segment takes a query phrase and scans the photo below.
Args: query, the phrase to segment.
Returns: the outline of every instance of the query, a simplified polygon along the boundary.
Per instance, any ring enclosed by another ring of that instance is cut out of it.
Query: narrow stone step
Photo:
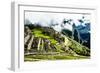
[[[30,35],[27,35],[24,40],[24,44],[26,44],[30,37]]]
[[[34,37],[35,36],[32,36],[27,48],[28,50],[31,49],[32,44]]]
[[[38,47],[37,49],[39,52],[40,48],[41,38],[39,38]]]

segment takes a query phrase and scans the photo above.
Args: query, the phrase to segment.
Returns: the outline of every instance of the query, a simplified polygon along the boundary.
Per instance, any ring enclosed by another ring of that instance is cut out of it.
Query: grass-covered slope
[[[79,55],[90,56],[90,49],[82,45],[74,40],[69,38],[69,41],[72,43],[69,45],[69,49],[70,48],[74,51]]]
[[[27,61],[31,61],[46,60],[58,60],[73,59],[85,59],[89,58],[90,54],[90,49],[89,49],[86,47],[82,45],[70,38],[60,33],[55,31],[53,28],[47,27],[40,27],[34,26],[30,25],[32,26],[26,25],[28,26],[24,26],[29,28],[26,30],[24,31],[26,36],[28,35],[30,36],[30,40],[29,38],[27,43],[24,43],[25,47],[24,45],[25,51],[24,49],[25,55],[23,56],[25,56],[24,60]],[[27,32],[26,32],[27,30],[29,31]],[[30,30],[30,33],[27,33],[29,32]]]

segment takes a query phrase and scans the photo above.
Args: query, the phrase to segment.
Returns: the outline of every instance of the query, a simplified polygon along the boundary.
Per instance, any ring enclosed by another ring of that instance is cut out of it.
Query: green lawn
[[[47,60],[70,60],[83,59],[89,59],[91,57],[83,56],[77,56],[65,55],[27,55],[26,57],[25,55],[24,61],[34,61]]]
[[[41,29],[33,29],[32,32],[33,30],[33,35],[36,37],[47,38],[49,40],[51,40],[49,41],[53,44],[56,44],[57,42],[54,38],[49,36],[50,35],[44,35],[42,32],[44,31]]]

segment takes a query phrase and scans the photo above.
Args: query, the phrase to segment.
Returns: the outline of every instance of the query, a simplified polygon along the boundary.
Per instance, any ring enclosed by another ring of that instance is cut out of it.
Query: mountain
[[[66,59],[74,59],[89,58],[90,54],[90,49],[82,45],[76,41],[70,38],[64,34],[62,34],[62,33],[55,30],[51,27],[43,27],[39,25],[29,24],[31,25],[25,25],[24,28],[24,47],[25,61],[30,61],[45,60],[54,60],[59,59],[57,60]]]
[[[72,20],[71,21],[69,20],[66,21],[66,23],[64,22],[65,23],[65,26],[63,25],[63,27],[67,26],[67,28],[63,28],[61,32],[62,32],[62,34],[63,34],[75,40],[74,40],[87,47],[90,48],[90,35],[91,33],[90,33],[90,22],[86,20],[82,20],[82,19],[80,19],[78,20],[79,23],[78,24],[75,22],[72,23]],[[73,30],[70,30],[69,27]],[[70,22],[69,21],[70,21]],[[69,26],[69,27],[68,27]]]

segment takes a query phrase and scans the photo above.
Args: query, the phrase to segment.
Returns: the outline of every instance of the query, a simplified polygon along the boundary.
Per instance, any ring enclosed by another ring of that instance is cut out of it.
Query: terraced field
[[[33,61],[48,60],[62,60],[77,59],[89,59],[90,57],[90,49],[80,44],[74,40],[70,38],[67,36],[55,31],[55,30],[49,27],[32,28],[32,29],[27,26],[25,26],[24,37],[24,59],[25,63],[27,61]]]

